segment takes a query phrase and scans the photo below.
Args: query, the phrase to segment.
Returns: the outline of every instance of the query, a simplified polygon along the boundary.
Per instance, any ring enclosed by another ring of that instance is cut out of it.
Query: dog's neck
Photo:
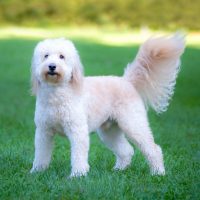
[[[77,93],[73,88],[68,85],[65,84],[61,85],[55,85],[45,84],[41,84],[39,88],[38,87],[37,100],[38,101],[43,104],[47,104],[56,105],[61,104],[68,101],[72,101],[77,98]]]

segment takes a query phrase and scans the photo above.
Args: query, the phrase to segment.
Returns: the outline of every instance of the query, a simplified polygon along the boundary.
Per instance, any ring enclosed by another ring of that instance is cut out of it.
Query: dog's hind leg
[[[131,159],[134,153],[133,147],[131,146],[125,137],[121,130],[116,123],[115,123],[108,121],[103,124],[100,129],[97,130],[97,132],[99,136],[101,139],[111,151],[115,154],[116,158],[116,163],[114,169],[118,170],[122,170],[128,167],[131,163]]]
[[[147,118],[146,111],[142,103],[135,103],[137,104],[125,106],[124,108],[120,110],[120,115],[118,115],[118,122],[119,126],[131,141],[135,143],[139,148],[145,156],[149,163],[151,169],[151,173],[154,174],[163,175],[165,174],[165,170],[163,161],[163,157],[161,147],[156,144],[155,144],[154,140]]]

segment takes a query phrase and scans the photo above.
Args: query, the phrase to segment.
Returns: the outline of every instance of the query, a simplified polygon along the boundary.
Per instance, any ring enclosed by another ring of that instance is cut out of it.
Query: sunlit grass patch
[[[16,38],[37,39],[41,39],[55,37],[65,37],[73,39],[82,39],[90,41],[94,41],[99,43],[118,46],[123,45],[128,45],[139,44],[143,42],[150,37],[156,35],[163,35],[172,34],[172,32],[157,31],[153,31],[148,29],[134,30],[128,29],[130,30],[124,30],[110,29],[90,27],[68,27],[46,28],[38,28],[16,27],[2,27],[0,30],[0,38]],[[187,33],[189,34],[184,33],[186,36],[187,44],[194,45],[200,45],[200,33]]]

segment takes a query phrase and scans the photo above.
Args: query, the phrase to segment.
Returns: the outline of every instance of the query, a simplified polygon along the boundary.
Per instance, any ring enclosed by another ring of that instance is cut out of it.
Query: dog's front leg
[[[76,126],[72,126],[74,127],[70,129],[72,130],[67,135],[70,141],[71,147],[71,164],[72,170],[71,168],[71,173],[70,177],[72,177],[85,176],[89,170],[88,158],[89,144],[89,138],[88,129],[86,125],[84,123],[83,125],[79,124]]]
[[[45,128],[38,127],[37,129],[36,127],[35,140],[35,157],[34,159],[32,168],[30,172],[32,173],[37,171],[41,171],[47,168],[49,165],[51,158],[52,149],[53,143],[53,134],[45,129]]]

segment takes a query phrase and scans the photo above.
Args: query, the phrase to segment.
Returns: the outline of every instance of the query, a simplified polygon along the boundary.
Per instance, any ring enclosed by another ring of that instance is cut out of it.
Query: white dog
[[[181,35],[176,35],[171,37],[164,37],[152,38],[148,40],[141,46],[137,55],[134,61],[128,65],[122,77],[113,76],[83,77],[83,68],[77,50],[71,41],[62,38],[56,39],[48,39],[41,42],[35,47],[32,63],[32,92],[37,96],[35,116],[36,131],[35,136],[35,156],[31,172],[43,170],[47,168],[50,162],[52,150],[53,137],[55,133],[59,133],[69,138],[71,145],[71,164],[72,166],[71,177],[86,175],[89,170],[88,160],[89,140],[89,133],[96,130],[101,139],[116,156],[116,163],[114,169],[123,170],[131,163],[131,159],[134,153],[133,148],[129,143],[127,139],[136,144],[145,156],[149,163],[152,174],[165,175],[165,170],[163,160],[162,150],[154,141],[147,117],[147,106],[151,107],[158,113],[165,111],[174,88],[176,79],[180,64],[180,57],[184,50],[184,39]]]

